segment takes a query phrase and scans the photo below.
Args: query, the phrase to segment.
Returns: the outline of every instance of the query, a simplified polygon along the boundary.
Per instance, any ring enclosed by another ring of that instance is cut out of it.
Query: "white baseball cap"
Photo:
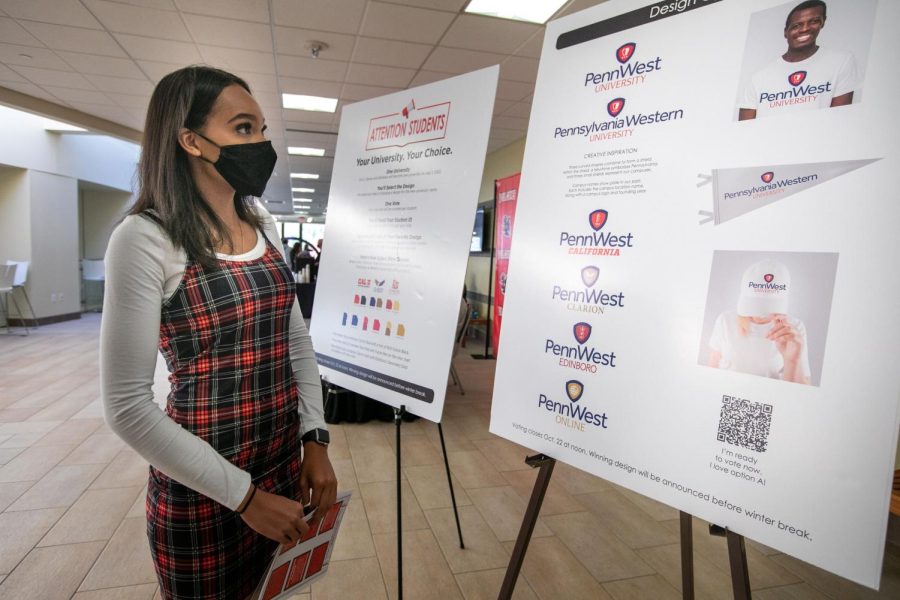
[[[787,314],[789,295],[791,283],[790,274],[787,268],[780,262],[773,260],[764,260],[753,264],[745,270],[741,279],[741,287],[737,307],[738,316],[761,317],[774,313]]]

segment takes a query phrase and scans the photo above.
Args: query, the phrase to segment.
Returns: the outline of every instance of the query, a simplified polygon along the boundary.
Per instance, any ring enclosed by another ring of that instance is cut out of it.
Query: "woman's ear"
[[[178,134],[178,142],[182,149],[190,155],[199,158],[203,155],[197,143],[197,137],[195,133],[189,129],[183,127]]]

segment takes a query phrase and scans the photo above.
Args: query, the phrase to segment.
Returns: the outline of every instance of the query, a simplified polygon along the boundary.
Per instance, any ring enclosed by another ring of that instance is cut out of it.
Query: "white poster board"
[[[900,171],[896,71],[900,42],[892,27],[900,18],[900,3],[874,0],[829,0],[817,41],[824,63],[786,64],[785,20],[797,2],[754,0],[663,2],[637,9],[633,1],[613,0],[548,24],[527,138],[517,216],[492,409],[492,432],[866,585],[879,585],[898,426],[900,251],[897,175]],[[754,109],[756,119],[740,121],[741,108]],[[783,72],[769,79],[774,64]]]
[[[441,418],[489,131],[499,67],[490,68],[343,107],[329,198],[325,239],[311,324],[311,333],[322,375],[330,382],[436,422]]]

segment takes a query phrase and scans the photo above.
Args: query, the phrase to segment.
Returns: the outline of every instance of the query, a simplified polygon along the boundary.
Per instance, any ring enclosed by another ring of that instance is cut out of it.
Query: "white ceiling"
[[[0,86],[141,131],[143,127],[146,107],[155,83],[164,75],[188,64],[205,63],[228,70],[246,79],[267,117],[269,135],[279,154],[279,162],[265,195],[272,213],[291,213],[289,172],[308,171],[320,173],[320,180],[301,184],[316,189],[311,214],[320,214],[327,202],[341,106],[500,63],[500,78],[488,151],[496,150],[525,135],[544,30],[543,26],[462,13],[466,0],[0,0]],[[336,114],[282,109],[281,92],[340,98]],[[287,145],[324,147],[325,158],[287,156]],[[555,16],[570,14],[604,0],[569,0]],[[307,45],[311,41],[325,42],[329,47],[313,59]]]

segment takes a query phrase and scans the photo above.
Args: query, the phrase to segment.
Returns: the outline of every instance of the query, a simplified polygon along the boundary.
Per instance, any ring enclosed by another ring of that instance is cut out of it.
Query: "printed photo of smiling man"
[[[748,34],[747,53],[755,56],[745,57],[745,73],[751,73],[743,81],[737,101],[737,120],[742,121],[800,111],[845,106],[857,102],[864,76],[855,42],[864,29],[871,28],[876,2],[863,0],[859,3],[836,0],[808,0],[795,4],[783,5],[754,15]],[[778,30],[780,40],[773,46],[775,31],[783,26],[783,32]],[[863,9],[847,16],[846,11],[855,8]],[[757,62],[750,70],[748,62]],[[861,50],[867,56],[868,47]],[[761,47],[764,38],[766,48]],[[774,52],[780,53],[773,59]]]

